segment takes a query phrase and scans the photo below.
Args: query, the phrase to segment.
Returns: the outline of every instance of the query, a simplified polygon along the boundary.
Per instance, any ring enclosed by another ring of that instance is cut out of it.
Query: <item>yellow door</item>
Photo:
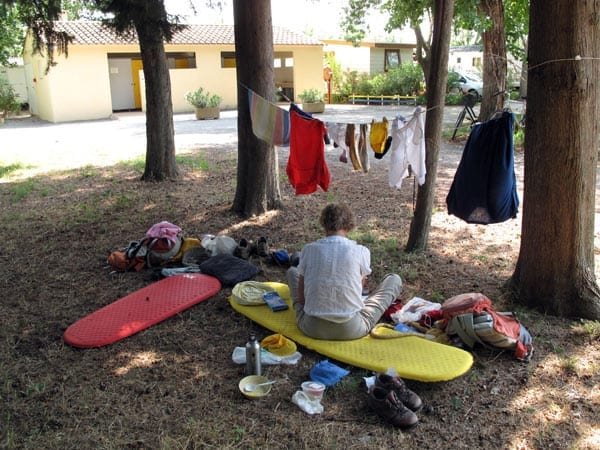
[[[188,60],[184,58],[176,58],[175,61],[175,68],[178,69],[182,69],[187,68],[189,67],[188,62]]]
[[[135,108],[141,109],[141,97],[140,84],[139,71],[142,70],[143,66],[141,59],[131,59],[131,65],[133,84],[133,88],[134,100]]]

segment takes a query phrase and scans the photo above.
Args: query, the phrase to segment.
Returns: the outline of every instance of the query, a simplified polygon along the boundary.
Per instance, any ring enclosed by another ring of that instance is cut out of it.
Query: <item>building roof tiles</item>
[[[135,34],[128,35],[117,35],[114,30],[97,21],[59,21],[55,23],[57,31],[64,31],[73,37],[72,45],[128,45],[139,43]],[[190,24],[175,33],[170,44],[191,44],[195,45],[234,44],[234,25],[206,25]],[[273,45],[323,45],[320,41],[300,33],[279,27],[273,27]]]

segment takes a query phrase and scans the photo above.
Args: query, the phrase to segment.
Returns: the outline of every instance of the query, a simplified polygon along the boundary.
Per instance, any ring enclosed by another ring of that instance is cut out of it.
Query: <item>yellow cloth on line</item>
[[[375,153],[382,154],[385,150],[385,145],[388,134],[388,121],[384,116],[382,120],[383,121],[379,122],[372,121],[370,129],[370,134],[369,138],[371,146]]]

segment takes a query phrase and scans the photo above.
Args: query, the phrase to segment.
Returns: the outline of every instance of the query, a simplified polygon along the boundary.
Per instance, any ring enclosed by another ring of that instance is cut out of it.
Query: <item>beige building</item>
[[[31,112],[44,120],[58,122],[107,118],[115,111],[145,109],[144,81],[141,58],[137,39],[118,36],[99,22],[81,21],[56,21],[57,30],[68,32],[73,38],[68,49],[68,56],[58,54],[54,60],[58,63],[46,74],[47,59],[42,55],[32,53],[30,38],[25,43],[24,64]],[[165,45],[170,71],[173,107],[173,113],[191,112],[194,108],[185,101],[185,94],[200,87],[223,98],[221,108],[236,108],[238,87],[236,81],[234,31],[232,25],[190,25],[175,35],[171,43]],[[323,87],[323,50],[321,41],[278,27],[273,27],[275,83],[294,101],[303,90]]]
[[[348,70],[371,75],[385,72],[400,65],[413,62],[413,53],[417,44],[411,43],[390,43],[361,41],[358,46],[354,46],[352,42],[341,40],[323,40],[324,47],[323,51],[327,54],[334,56],[337,63],[339,63],[344,71]]]

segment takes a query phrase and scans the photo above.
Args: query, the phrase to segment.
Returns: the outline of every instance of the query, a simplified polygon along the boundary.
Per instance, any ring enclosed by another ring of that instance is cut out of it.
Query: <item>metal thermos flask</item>
[[[260,350],[260,345],[256,338],[255,334],[251,334],[249,340],[246,344],[246,375],[262,375],[261,367]]]

